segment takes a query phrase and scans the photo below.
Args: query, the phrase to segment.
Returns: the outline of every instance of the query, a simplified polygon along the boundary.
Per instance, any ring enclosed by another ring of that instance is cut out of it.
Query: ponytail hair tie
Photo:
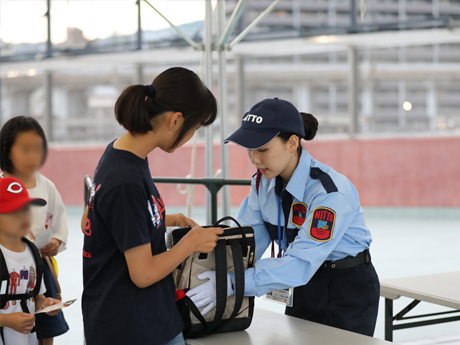
[[[155,89],[153,85],[149,84],[147,86],[146,84],[147,97],[152,98],[154,98],[155,94]]]

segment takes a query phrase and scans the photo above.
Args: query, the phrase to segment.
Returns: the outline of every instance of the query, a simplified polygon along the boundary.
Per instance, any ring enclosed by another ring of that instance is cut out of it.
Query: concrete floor
[[[436,273],[460,270],[460,209],[418,209],[390,208],[376,209],[365,209],[368,227],[371,229],[374,239],[371,249],[374,264],[381,279]],[[64,299],[80,298],[82,290],[82,248],[83,236],[79,230],[82,207],[67,207],[68,212],[70,231],[67,250],[57,256],[59,267],[59,276]],[[396,331],[393,341],[407,345],[460,345],[460,322],[450,323]],[[70,326],[70,332],[54,340],[56,345],[83,345],[83,330],[80,303],[77,303],[65,310],[65,316]],[[422,303],[409,315],[441,311],[447,308]],[[283,307],[258,298],[256,302],[257,307],[283,312]],[[383,339],[383,300],[382,298],[375,336]],[[204,220],[204,208],[198,208],[194,210],[193,218],[202,224]],[[410,300],[402,298],[394,303],[394,310],[402,309]],[[170,213],[185,211],[181,209],[169,209]]]

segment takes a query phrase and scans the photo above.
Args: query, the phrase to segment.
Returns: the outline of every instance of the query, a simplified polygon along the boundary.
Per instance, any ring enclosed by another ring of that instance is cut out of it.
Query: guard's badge
[[[294,203],[292,206],[292,210],[291,215],[292,213],[291,219],[291,223],[299,227],[301,227],[304,223],[306,219],[307,207],[304,203],[298,202],[300,203]]]
[[[331,209],[324,207],[320,207],[313,210],[313,213],[309,233],[310,237],[315,240],[324,242],[325,241],[329,241],[332,237],[335,221],[336,213]]]

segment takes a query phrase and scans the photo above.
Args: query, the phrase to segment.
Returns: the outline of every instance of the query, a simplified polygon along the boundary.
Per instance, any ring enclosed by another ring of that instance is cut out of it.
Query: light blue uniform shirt
[[[306,285],[325,260],[337,260],[350,256],[355,256],[369,247],[372,241],[372,236],[365,224],[363,211],[359,202],[359,196],[355,188],[348,179],[328,166],[313,159],[304,148],[299,162],[286,188],[293,197],[292,203],[303,203],[306,207],[305,221],[300,227],[292,222],[292,208],[289,216],[288,231],[299,231],[294,241],[285,248],[285,241],[280,241],[285,253],[282,258],[272,258],[260,259],[267,248],[271,243],[268,227],[278,227],[279,198],[275,191],[276,179],[267,180],[262,175],[258,193],[256,189],[256,177],[253,178],[251,191],[240,207],[236,217],[241,225],[250,225],[254,229],[256,245],[256,258],[255,267],[245,270],[245,296],[261,296],[276,289],[284,289]],[[325,241],[318,240],[311,236],[310,229],[314,210],[323,207],[334,211],[335,215],[330,239]],[[284,215],[281,209],[281,224],[284,231]],[[235,274],[230,274],[233,281]],[[297,217],[295,223],[300,224]]]

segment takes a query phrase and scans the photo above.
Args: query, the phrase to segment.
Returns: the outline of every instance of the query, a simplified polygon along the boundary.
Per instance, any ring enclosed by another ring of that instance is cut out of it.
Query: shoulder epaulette
[[[333,192],[337,192],[338,190],[335,184],[330,176],[319,168],[317,167],[312,167],[310,172],[310,176],[312,179],[316,179],[320,181],[323,186],[328,194]]]

